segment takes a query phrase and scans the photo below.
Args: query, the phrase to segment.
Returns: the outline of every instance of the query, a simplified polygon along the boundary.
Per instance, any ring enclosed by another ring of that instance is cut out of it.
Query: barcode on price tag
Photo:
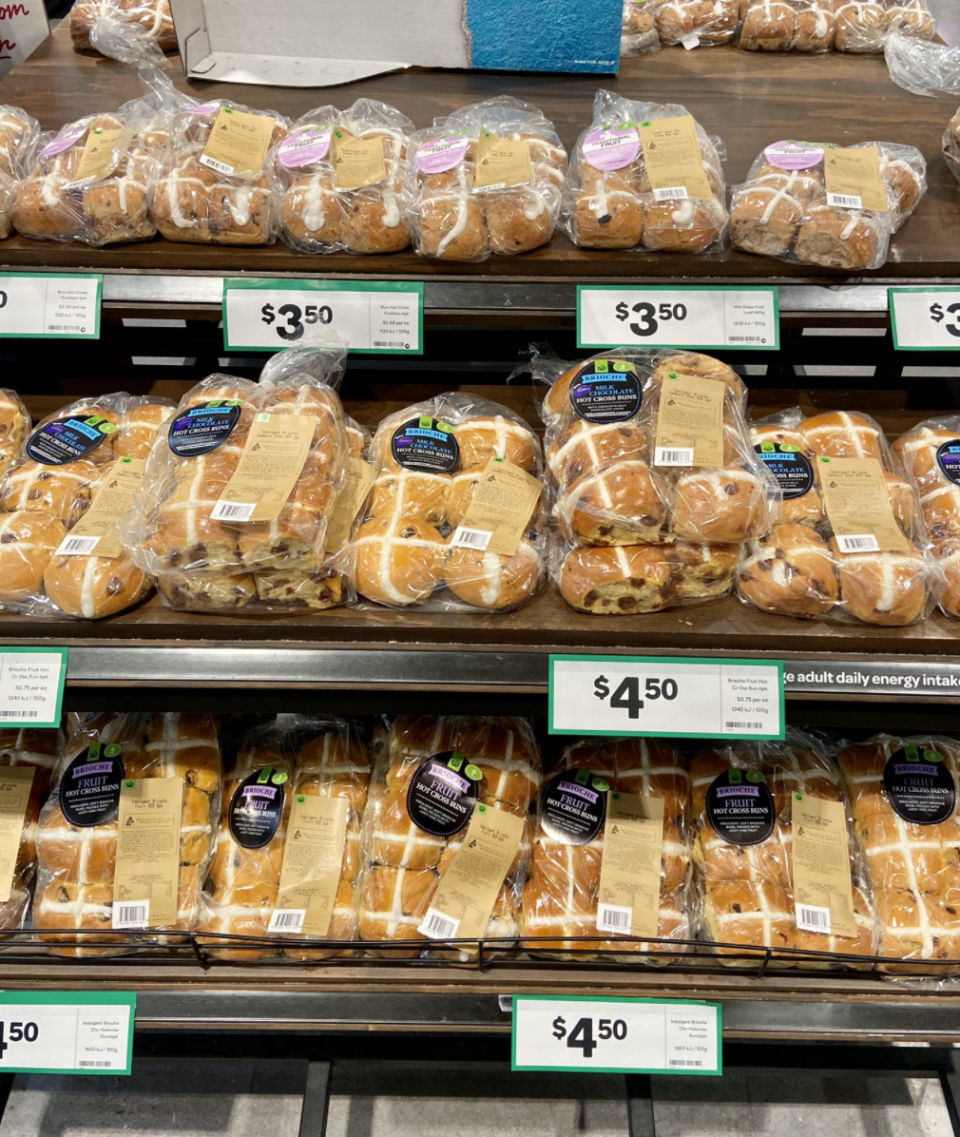
[[[858,210],[862,210],[862,198],[858,196],[833,193],[827,193],[827,201],[829,206]]]
[[[418,931],[431,939],[451,939],[456,937],[460,921],[450,917],[430,907]]]
[[[455,532],[451,542],[451,546],[473,548],[481,551],[486,550],[494,533],[487,531],[466,528],[460,525]]]
[[[694,455],[694,448],[678,448],[656,447],[654,462],[655,466],[676,467],[688,467],[693,465]]]
[[[880,545],[875,535],[871,534],[850,535],[836,534],[839,551],[843,553],[880,552]]]
[[[135,930],[149,927],[149,916],[150,902],[146,900],[120,903],[113,906],[112,927],[116,930]]]
[[[92,554],[100,541],[100,536],[86,537],[71,537],[67,536],[61,543],[56,552],[59,556],[80,555],[87,556]]]
[[[807,904],[796,904],[796,924],[798,929],[806,931],[831,934],[831,916],[830,909],[826,907],[820,907]]]
[[[687,190],[684,186],[657,189],[653,189],[655,201],[676,200],[686,200],[689,196]]]
[[[268,933],[301,933],[306,916],[306,909],[275,909],[272,914],[267,929]]]
[[[632,908],[601,903],[598,907],[597,922],[598,931],[630,934],[632,923],[633,912]]]
[[[211,169],[218,173],[229,175],[234,172],[234,167],[206,155],[201,155],[199,161]]]
[[[250,521],[256,508],[256,503],[242,503],[228,502],[221,499],[215,505],[210,515],[212,520],[223,521],[246,522]]]
[[[131,1074],[136,995],[132,993],[108,992],[31,992],[0,993],[0,1073]]]

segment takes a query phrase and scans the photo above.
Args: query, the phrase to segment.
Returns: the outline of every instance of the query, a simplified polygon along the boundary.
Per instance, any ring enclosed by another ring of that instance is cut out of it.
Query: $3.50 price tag
[[[705,286],[624,288],[616,286],[579,286],[578,291],[578,347],[597,348],[634,345],[679,348],[717,349],[729,347],[757,350],[779,350],[779,310],[777,289],[763,286],[726,289]]]
[[[720,1005],[695,1002],[609,998],[513,996],[512,1070],[537,1070],[722,1075],[722,1011]]]
[[[0,994],[0,1073],[19,1073],[129,1074],[131,1070],[136,995],[132,993],[100,992],[10,992]]]
[[[551,655],[550,659],[549,732],[555,734],[632,735],[671,737],[784,739],[783,663],[753,660],[684,660],[649,657]]]
[[[0,275],[0,337],[35,338],[99,338],[102,289],[102,276],[89,274],[24,274]]]
[[[960,289],[937,288],[921,289],[904,289],[890,288],[889,299],[894,345],[897,350],[921,351],[925,350],[960,351]]]
[[[423,283],[414,282],[370,282],[250,280],[227,279],[224,283],[224,338],[226,350],[278,351],[288,347],[318,345],[339,341],[354,351],[384,354],[423,354]]]

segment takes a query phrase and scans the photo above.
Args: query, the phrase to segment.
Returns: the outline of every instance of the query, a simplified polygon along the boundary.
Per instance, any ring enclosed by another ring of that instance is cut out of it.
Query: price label
[[[669,1001],[649,999],[513,996],[512,1070],[535,1070],[722,1075],[722,1006],[685,1000]]]
[[[68,656],[68,648],[0,648],[0,727],[18,727],[59,728]]]
[[[423,354],[423,283],[411,282],[276,281],[227,279],[224,283],[224,338],[226,350],[259,351],[278,351],[288,347],[318,345],[338,341],[349,346],[351,351],[382,354]]]
[[[748,660],[684,660],[650,657],[552,655],[550,659],[549,732],[554,734],[635,735],[668,737],[784,739],[783,662]]]
[[[894,345],[897,350],[916,351],[960,351],[960,289],[939,288],[923,289],[893,289],[889,290],[889,298]]]
[[[136,995],[132,993],[97,992],[10,992],[0,994],[0,1073],[19,1073],[130,1074],[131,1068]]]
[[[77,338],[98,339],[100,335],[100,316],[102,292],[102,276],[86,274],[10,274],[0,276],[0,337],[37,338]]]
[[[676,348],[779,350],[779,316],[778,289],[770,287],[714,288],[706,286],[625,288],[614,286],[578,286],[578,347],[599,348],[634,345]]]

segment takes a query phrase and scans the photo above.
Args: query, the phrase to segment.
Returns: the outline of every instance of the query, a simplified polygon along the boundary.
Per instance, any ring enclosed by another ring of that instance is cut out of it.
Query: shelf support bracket
[[[331,1071],[332,1063],[319,1061],[308,1061],[305,1085],[298,1137],[324,1137],[326,1132],[330,1092]]]
[[[655,1137],[655,1120],[651,1077],[647,1075],[628,1075],[626,1079],[629,1133],[629,1137]]]

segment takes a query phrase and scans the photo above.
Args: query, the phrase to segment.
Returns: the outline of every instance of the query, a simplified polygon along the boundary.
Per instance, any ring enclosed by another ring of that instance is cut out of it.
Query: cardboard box
[[[622,0],[329,0],[170,0],[185,74],[195,79],[294,87],[327,87],[410,66],[445,68],[615,74],[619,65]]]

